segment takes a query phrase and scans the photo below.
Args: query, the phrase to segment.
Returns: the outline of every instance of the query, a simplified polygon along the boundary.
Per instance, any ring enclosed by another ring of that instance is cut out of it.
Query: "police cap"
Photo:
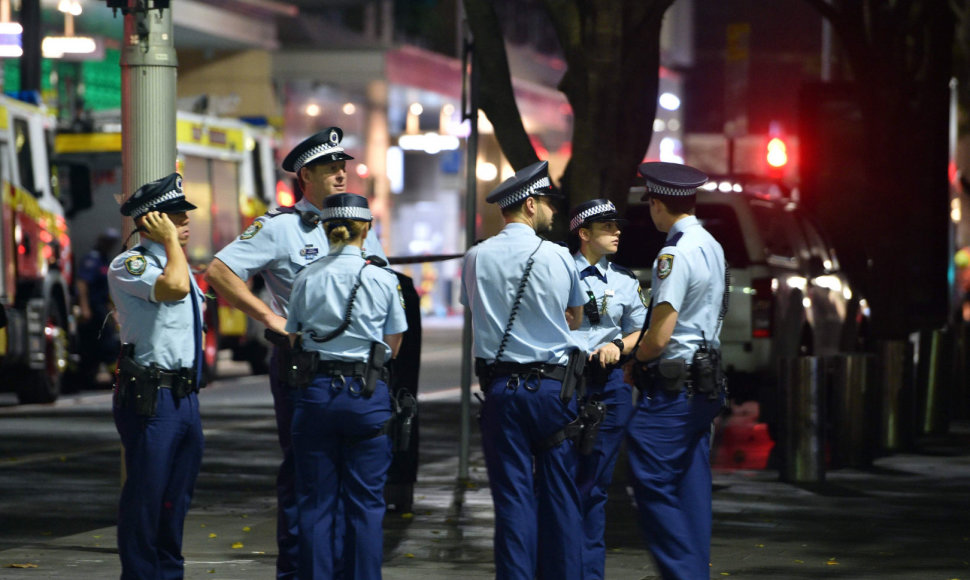
[[[281,166],[286,171],[296,173],[303,167],[313,163],[331,163],[343,160],[349,160],[354,158],[346,153],[340,143],[344,134],[339,127],[331,127],[307,138],[297,145],[284,159]]]
[[[619,217],[615,205],[607,199],[599,198],[579,204],[571,210],[569,226],[570,232],[574,232],[581,227],[588,227],[595,222],[617,222],[619,226],[624,224],[628,221]]]
[[[488,195],[486,199],[487,203],[496,203],[503,209],[511,207],[523,201],[531,196],[544,196],[561,197],[553,192],[548,174],[548,163],[544,161],[538,161],[518,171],[511,177],[506,180]]]
[[[178,173],[174,173],[141,186],[122,204],[120,211],[122,215],[137,218],[151,211],[157,211],[165,213],[180,213],[196,209],[195,205],[186,200],[182,187],[182,176]]]
[[[347,219],[368,222],[372,222],[372,217],[366,197],[351,193],[340,193],[328,196],[324,200],[323,207],[321,213],[321,221],[325,222],[329,220],[340,219]]]
[[[697,189],[707,181],[707,175],[701,171],[689,166],[675,163],[663,162],[647,162],[639,166],[639,173],[646,179],[646,193],[640,200],[646,200],[652,195],[683,197],[694,195]]]

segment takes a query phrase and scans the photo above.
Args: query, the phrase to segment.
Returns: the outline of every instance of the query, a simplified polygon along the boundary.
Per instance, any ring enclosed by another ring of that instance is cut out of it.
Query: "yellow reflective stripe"
[[[121,152],[121,144],[122,140],[121,133],[93,133],[91,134],[58,134],[55,138],[55,152],[59,154],[74,153],[117,152]]]

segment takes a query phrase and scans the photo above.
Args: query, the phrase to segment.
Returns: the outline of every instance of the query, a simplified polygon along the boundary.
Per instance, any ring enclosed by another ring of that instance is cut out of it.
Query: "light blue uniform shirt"
[[[403,333],[407,328],[404,306],[397,278],[393,273],[377,266],[366,265],[358,248],[353,245],[337,248],[301,271],[296,277],[290,297],[290,310],[286,328],[288,332],[303,331],[302,347],[306,350],[317,351],[321,360],[333,360],[353,362],[367,362],[371,342],[382,342],[385,346],[386,361],[391,359],[391,349],[383,341],[383,335]],[[320,339],[342,325],[351,293],[359,274],[362,281],[355,298],[351,316],[351,323],[341,335],[327,342],[319,343],[308,337],[311,331]]]
[[[677,221],[668,233],[667,240],[654,263],[652,295],[655,306],[665,302],[670,304],[679,315],[670,342],[661,355],[662,359],[685,359],[689,363],[702,341],[702,331],[712,349],[720,347],[720,340],[715,334],[725,288],[725,261],[722,247],[701,225],[693,215]]]
[[[573,256],[587,303],[591,294],[595,298],[601,321],[595,327],[585,315],[580,328],[573,332],[581,343],[587,344],[587,351],[592,352],[614,339],[623,337],[641,329],[646,315],[646,308],[642,302],[639,281],[630,270],[609,262],[605,256],[596,265],[590,265],[580,251]],[[589,268],[593,268],[595,272],[590,273]]]
[[[461,303],[472,311],[475,356],[493,363],[510,316],[510,312],[529,256],[534,253],[534,263],[505,348],[499,360],[523,363],[535,362],[565,365],[571,350],[586,347],[572,335],[564,315],[565,308],[583,305],[585,298],[573,260],[566,248],[540,238],[529,225],[511,222],[498,234],[471,248],[465,256],[462,276]]]
[[[194,328],[202,329],[202,311],[203,297],[190,271],[191,292],[177,301],[158,302],[155,298],[155,284],[167,263],[167,255],[163,245],[143,237],[140,245],[120,254],[112,260],[108,273],[109,290],[117,312],[122,343],[133,343],[135,347],[135,362],[145,366],[154,363],[167,370],[176,371],[181,368],[190,368],[194,366],[196,344],[193,336]],[[193,293],[198,301],[199,321],[197,326],[193,322],[193,306],[191,301]]]
[[[301,222],[300,211],[309,211],[319,215],[321,211],[304,198],[295,205],[296,212],[285,213],[272,210],[260,217],[235,240],[214,255],[227,266],[241,279],[245,281],[258,273],[262,274],[273,299],[271,306],[275,313],[286,317],[291,289],[297,274],[309,264],[326,255],[330,246],[321,224],[311,228]],[[377,255],[386,260],[386,256],[375,234],[371,232],[365,240],[364,255]]]

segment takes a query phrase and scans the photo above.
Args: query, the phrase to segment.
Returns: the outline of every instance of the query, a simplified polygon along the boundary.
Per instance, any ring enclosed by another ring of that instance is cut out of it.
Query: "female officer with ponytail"
[[[290,300],[290,310],[286,328],[297,349],[311,352],[307,383],[293,392],[295,407],[292,430],[295,461],[300,545],[299,579],[304,580],[332,578],[337,559],[346,579],[380,579],[382,556],[382,521],[385,509],[383,490],[392,455],[385,427],[392,415],[391,398],[380,362],[391,359],[396,354],[407,325],[396,276],[384,269],[366,263],[360,252],[370,230],[371,216],[366,199],[356,194],[331,195],[324,200],[321,218],[330,245],[328,255],[310,264],[296,278]],[[346,524],[335,528],[345,530],[342,554],[333,554],[335,519],[343,515]],[[337,508],[338,493],[343,503],[342,515]]]

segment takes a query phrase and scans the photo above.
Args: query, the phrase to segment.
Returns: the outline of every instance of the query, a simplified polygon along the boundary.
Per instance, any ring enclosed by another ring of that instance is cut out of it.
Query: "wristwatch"
[[[611,341],[619,350],[622,355],[624,348],[624,343],[622,339],[620,338],[616,338]]]

